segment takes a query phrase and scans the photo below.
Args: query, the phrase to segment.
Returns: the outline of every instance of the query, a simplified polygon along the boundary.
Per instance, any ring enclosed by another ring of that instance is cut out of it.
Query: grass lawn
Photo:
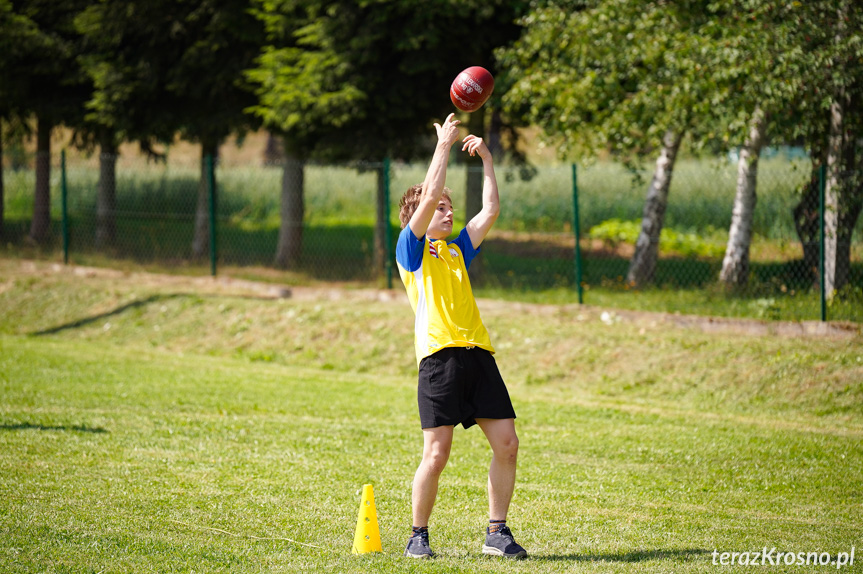
[[[365,292],[297,292],[291,299],[270,299],[248,286],[185,278],[122,274],[89,274],[0,259],[0,572],[701,572],[753,570],[714,564],[714,552],[819,552],[857,552],[849,572],[863,570],[863,338],[767,337],[680,327],[654,316],[625,320],[600,308],[480,302],[516,407],[521,445],[518,482],[509,521],[531,558],[518,564],[489,559],[479,554],[486,517],[485,478],[490,453],[479,430],[458,431],[432,520],[432,545],[440,557],[419,565],[400,556],[410,524],[410,482],[422,447],[415,405],[410,309],[403,299],[387,300]],[[362,484],[374,483],[384,554],[357,557],[350,554]],[[769,572],[834,571],[837,566],[779,566]]]

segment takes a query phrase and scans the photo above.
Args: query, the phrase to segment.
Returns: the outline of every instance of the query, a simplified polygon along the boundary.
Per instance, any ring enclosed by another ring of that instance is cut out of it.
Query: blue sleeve
[[[423,251],[423,247],[425,243],[425,235],[421,238],[416,238],[408,225],[400,233],[398,239],[396,249],[396,259],[398,264],[408,272],[413,272],[420,268],[422,263]]]
[[[465,226],[454,241],[450,242],[456,244],[463,254],[466,268],[469,269],[471,263],[475,256],[480,253],[480,248],[474,248],[466,227]]]

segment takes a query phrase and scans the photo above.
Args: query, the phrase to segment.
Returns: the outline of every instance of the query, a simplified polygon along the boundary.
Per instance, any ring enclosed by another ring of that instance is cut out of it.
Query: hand
[[[439,142],[452,146],[458,138],[458,126],[461,121],[454,119],[454,113],[452,113],[447,116],[442,125],[437,123],[433,124],[437,132]]]
[[[468,151],[472,157],[477,153],[483,160],[490,159],[491,155],[482,138],[472,135],[468,135],[463,139],[464,145],[461,151]]]

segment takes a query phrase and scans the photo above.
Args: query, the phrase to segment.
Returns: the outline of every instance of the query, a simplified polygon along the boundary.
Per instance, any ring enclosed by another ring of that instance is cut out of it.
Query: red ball
[[[482,67],[474,66],[466,69],[459,74],[452,83],[450,90],[451,101],[461,111],[470,112],[477,111],[488,99],[494,90],[494,79],[490,72]]]

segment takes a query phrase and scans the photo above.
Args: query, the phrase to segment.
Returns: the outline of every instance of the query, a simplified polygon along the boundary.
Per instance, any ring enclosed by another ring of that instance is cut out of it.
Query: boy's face
[[[431,239],[445,239],[451,234],[453,225],[453,209],[450,201],[442,197],[436,209],[427,231],[427,236]]]

